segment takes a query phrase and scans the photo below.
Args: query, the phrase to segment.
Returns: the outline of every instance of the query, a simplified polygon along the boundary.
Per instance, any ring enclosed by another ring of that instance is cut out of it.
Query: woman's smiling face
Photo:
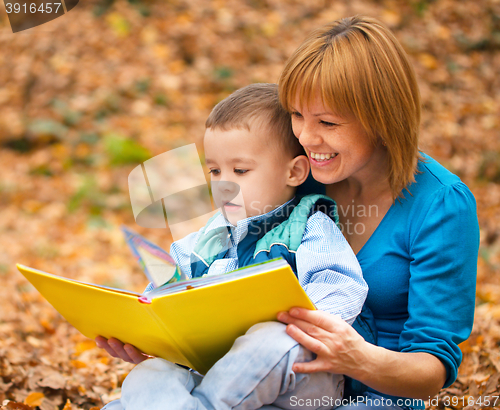
[[[374,171],[380,172],[380,168],[386,164],[385,151],[380,141],[374,145],[358,119],[351,115],[340,115],[327,108],[319,98],[315,98],[308,104],[301,104],[299,100],[295,99],[292,112],[292,126],[294,134],[305,149],[310,162],[313,177],[318,181],[324,184],[332,184],[352,177],[362,181],[368,179]]]

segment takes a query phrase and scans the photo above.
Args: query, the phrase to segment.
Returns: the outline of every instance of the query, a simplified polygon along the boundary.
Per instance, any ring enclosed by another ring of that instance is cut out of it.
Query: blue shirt
[[[447,373],[445,388],[455,381],[462,356],[458,344],[467,339],[472,329],[474,313],[479,233],[475,199],[469,189],[458,177],[447,170],[430,157],[424,155],[424,162],[419,161],[416,182],[407,187],[410,193],[404,191],[405,198],[394,202],[373,234],[357,254],[369,290],[366,304],[373,313],[378,333],[378,345],[393,351],[408,352],[427,352],[439,358],[445,366]]]
[[[356,255],[369,288],[366,304],[373,314],[378,334],[377,345],[394,351],[405,352],[427,352],[439,358],[445,366],[447,374],[444,388],[455,382],[462,355],[458,345],[469,337],[473,325],[479,239],[479,228],[476,211],[476,202],[468,187],[457,177],[427,155],[422,154],[424,161],[419,161],[415,180],[404,192],[405,199],[396,200],[369,239]],[[301,194],[324,193],[324,186],[309,178],[300,190]]]
[[[387,349],[404,352],[426,352],[437,356],[445,365],[447,372],[446,387],[455,381],[462,354],[457,344],[467,339],[472,329],[474,313],[479,233],[475,199],[465,184],[457,177],[428,156],[424,156],[426,162],[419,162],[416,182],[409,186],[404,199],[393,204],[375,231],[357,255],[369,288],[366,304],[374,315],[378,332],[378,344]]]
[[[352,250],[336,225],[328,216],[321,212],[316,212],[308,218],[302,240],[296,254],[297,268],[297,274],[299,282],[317,308],[330,313],[339,315],[349,323],[352,323],[361,310],[366,297],[367,287],[362,277],[361,269]],[[271,217],[289,203],[288,202],[268,213],[248,218],[238,222],[236,227],[232,226],[221,213],[206,227],[206,232],[225,226],[232,230],[233,246],[229,247],[224,258],[215,261],[209,266],[208,275],[225,273],[240,267],[238,263],[237,245],[245,235],[250,222]],[[191,254],[199,238],[200,232],[195,232],[182,239],[173,243],[170,250],[171,255],[187,276],[191,278]]]

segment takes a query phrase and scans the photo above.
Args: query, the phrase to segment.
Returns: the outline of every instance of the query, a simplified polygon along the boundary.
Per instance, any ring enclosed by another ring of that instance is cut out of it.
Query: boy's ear
[[[291,160],[289,164],[289,168],[288,185],[291,186],[298,186],[302,184],[307,178],[309,174],[310,169],[310,165],[307,156],[303,155],[299,155]]]

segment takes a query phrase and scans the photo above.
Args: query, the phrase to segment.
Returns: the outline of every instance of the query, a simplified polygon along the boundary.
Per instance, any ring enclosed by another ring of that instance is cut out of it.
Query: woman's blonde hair
[[[292,107],[298,97],[301,103],[309,104],[315,97],[318,89],[324,105],[340,115],[353,115],[359,120],[374,144],[378,143],[380,138],[387,149],[389,160],[389,182],[394,199],[403,196],[403,190],[409,183],[414,182],[417,162],[420,157],[418,149],[418,140],[420,120],[420,98],[414,70],[402,46],[388,28],[376,19],[362,16],[357,16],[342,19],[326,25],[312,32],[288,60],[279,80],[280,101],[289,112],[293,111]]]

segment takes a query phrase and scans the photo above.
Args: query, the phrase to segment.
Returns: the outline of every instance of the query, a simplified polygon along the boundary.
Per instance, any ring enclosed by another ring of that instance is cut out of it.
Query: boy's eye
[[[220,171],[219,169],[210,169],[209,174],[211,174],[215,176],[215,175],[219,175]]]
[[[246,169],[234,169],[234,172],[237,174],[244,174],[249,171]]]

